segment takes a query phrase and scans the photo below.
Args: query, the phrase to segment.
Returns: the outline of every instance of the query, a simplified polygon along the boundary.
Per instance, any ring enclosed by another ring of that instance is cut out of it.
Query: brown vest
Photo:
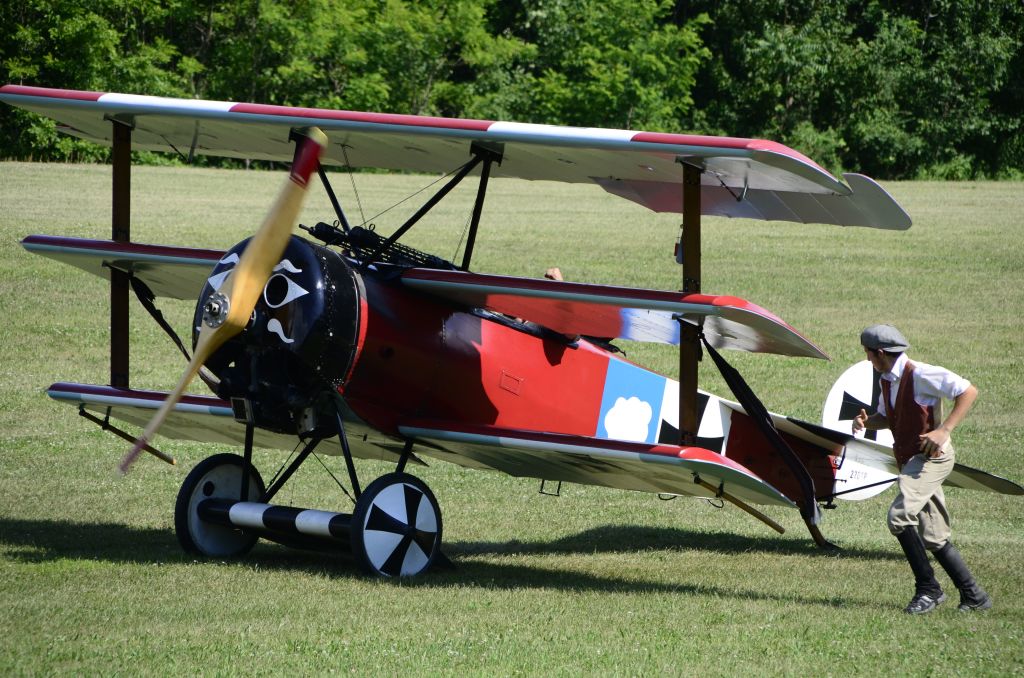
[[[934,429],[934,407],[919,405],[914,399],[913,374],[915,366],[907,360],[900,382],[894,406],[891,397],[891,382],[881,379],[881,389],[887,411],[887,419],[894,438],[893,451],[900,469],[912,457],[920,452],[920,441],[919,436]]]

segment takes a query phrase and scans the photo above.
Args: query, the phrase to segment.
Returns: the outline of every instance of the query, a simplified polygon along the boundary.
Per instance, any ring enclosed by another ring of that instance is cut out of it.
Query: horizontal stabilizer
[[[739,298],[619,287],[428,269],[409,269],[402,274],[402,284],[467,306],[483,308],[531,321],[563,334],[674,344],[679,344],[680,328],[675,316],[681,316],[684,322],[700,325],[713,347],[755,352],[828,359],[827,355],[780,319],[764,309]]]
[[[186,158],[203,155],[290,162],[294,154],[288,138],[290,129],[317,125],[330,139],[322,161],[326,165],[366,167],[436,173],[448,172],[468,161],[472,144],[502,149],[502,163],[492,168],[492,176],[598,185],[608,191],[656,211],[682,211],[682,162],[701,168],[702,213],[720,216],[902,229],[910,227],[911,219],[895,200],[875,183],[858,175],[845,175],[846,184],[802,154],[779,143],[765,140],[389,114],[54,89],[17,85],[0,86],[0,101],[58,120],[58,129],[74,136],[107,145],[112,145],[112,119],[132,125],[132,149],[171,152]]]
[[[199,295],[213,268],[223,255],[223,251],[122,242],[42,235],[29,235],[21,243],[26,250],[60,262],[75,266],[95,275],[109,279],[111,268],[130,273],[145,283],[156,296],[195,301]]]
[[[781,432],[810,443],[819,448],[822,455],[832,455],[839,457],[841,465],[836,474],[837,482],[835,492],[849,492],[839,497],[854,500],[866,499],[885,490],[884,482],[874,488],[855,492],[857,487],[890,479],[894,481],[899,471],[891,446],[794,418],[770,413],[776,428]],[[1010,495],[1024,495],[1024,487],[1010,480],[956,462],[945,484],[952,487],[993,492]],[[723,406],[736,412],[744,412],[742,406],[735,402],[720,400]],[[859,480],[847,479],[850,470],[842,465],[854,466],[860,471],[851,475],[859,476]]]
[[[631,490],[714,498],[716,494],[697,482],[697,478],[745,502],[790,507],[796,506],[783,494],[735,461],[703,448],[627,442],[488,426],[469,427],[448,422],[413,421],[399,427],[402,435],[427,445],[417,448],[418,453],[473,468],[493,469],[515,476],[602,486]]]
[[[1012,481],[956,462],[953,470],[947,478],[944,484],[950,487],[985,491],[1011,495],[1024,495],[1024,487]],[[856,438],[851,435],[846,445],[846,458],[861,464],[896,475],[899,470],[891,447],[863,438]]]

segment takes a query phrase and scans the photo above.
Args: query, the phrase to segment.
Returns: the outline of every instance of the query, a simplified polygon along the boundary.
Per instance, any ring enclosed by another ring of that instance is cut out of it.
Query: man
[[[889,509],[887,525],[902,547],[915,577],[915,595],[904,611],[911,614],[929,613],[946,599],[930,565],[926,550],[931,551],[960,592],[960,611],[984,610],[992,606],[991,598],[975,581],[960,554],[949,540],[951,529],[941,484],[953,469],[955,456],[950,436],[972,407],[979,391],[969,381],[941,367],[910,361],[905,353],[910,345],[899,330],[890,325],[874,325],[861,332],[861,343],[874,369],[881,374],[880,382],[882,393],[877,412],[870,415],[863,409],[853,422],[853,431],[888,428],[893,432],[895,457],[900,468],[899,493]],[[941,419],[942,398],[952,399],[955,405],[947,418]]]

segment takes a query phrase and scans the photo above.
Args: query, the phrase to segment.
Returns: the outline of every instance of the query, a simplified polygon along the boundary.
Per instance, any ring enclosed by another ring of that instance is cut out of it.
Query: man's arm
[[[964,419],[976,400],[978,393],[977,388],[972,384],[960,395],[954,399],[954,408],[938,428],[920,436],[920,450],[931,458],[940,456],[942,447],[949,441],[952,432]]]

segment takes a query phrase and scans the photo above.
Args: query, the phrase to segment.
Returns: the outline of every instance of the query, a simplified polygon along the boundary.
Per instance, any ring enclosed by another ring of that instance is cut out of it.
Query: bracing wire
[[[462,246],[471,223],[472,223],[472,215],[468,215],[466,219],[464,227],[456,244],[451,258],[452,262],[457,260],[459,251]]]
[[[367,224],[374,221],[383,215],[394,209],[435,185],[436,184],[456,173],[469,163],[465,163],[449,171],[432,182],[426,185],[390,206],[379,212],[368,219],[364,219],[360,226],[366,227]]]
[[[354,178],[354,173],[347,154],[347,146],[341,145],[346,168],[352,185],[358,208],[360,212],[360,216],[363,220],[364,225],[366,221],[358,190]]]
[[[335,482],[341,490],[354,505],[356,501],[325,463],[315,452],[311,455],[316,459]]]

